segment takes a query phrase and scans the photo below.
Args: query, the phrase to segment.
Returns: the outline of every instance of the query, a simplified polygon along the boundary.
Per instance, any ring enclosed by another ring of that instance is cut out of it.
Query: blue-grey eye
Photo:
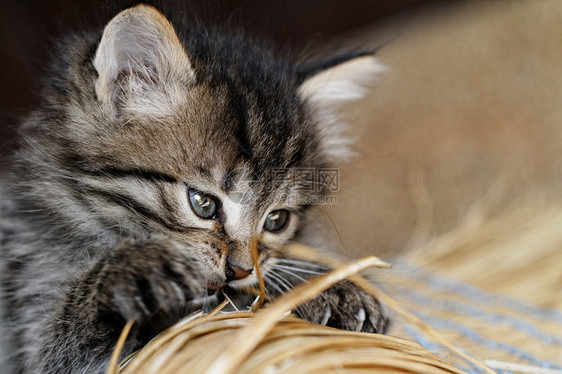
[[[197,191],[192,189],[188,190],[190,204],[194,212],[200,217],[206,219],[214,219],[216,214],[217,204],[214,198],[210,196]]]
[[[289,219],[290,213],[286,210],[277,210],[270,212],[267,216],[263,226],[266,231],[274,232],[278,232],[285,228]]]

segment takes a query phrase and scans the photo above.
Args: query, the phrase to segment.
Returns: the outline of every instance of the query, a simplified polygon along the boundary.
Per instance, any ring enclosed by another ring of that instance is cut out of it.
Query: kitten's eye
[[[215,216],[217,205],[216,201],[210,196],[191,189],[188,190],[190,203],[193,210],[199,217],[206,219],[213,219]]]
[[[266,231],[275,232],[280,231],[285,228],[289,219],[290,213],[286,210],[277,210],[270,212],[267,216],[263,227]]]

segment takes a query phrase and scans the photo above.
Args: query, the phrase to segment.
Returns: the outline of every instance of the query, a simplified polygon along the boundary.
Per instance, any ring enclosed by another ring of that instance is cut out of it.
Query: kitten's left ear
[[[143,110],[152,113],[168,109],[170,98],[174,98],[173,92],[167,92],[176,85],[194,80],[194,73],[187,55],[172,25],[165,16],[153,7],[141,4],[123,11],[113,18],[105,28],[93,62],[98,74],[95,88],[97,96],[102,102],[111,104],[115,107],[136,110]]]
[[[381,73],[388,70],[376,60],[371,54],[359,54],[355,56],[339,56],[322,63],[303,68],[300,73],[302,82],[298,90],[299,96],[312,112],[320,126],[318,130],[321,143],[321,152],[329,163],[346,161],[353,153],[350,147],[351,141],[343,135],[344,130],[340,113],[348,103],[361,99],[365,96],[368,87],[377,77]]]

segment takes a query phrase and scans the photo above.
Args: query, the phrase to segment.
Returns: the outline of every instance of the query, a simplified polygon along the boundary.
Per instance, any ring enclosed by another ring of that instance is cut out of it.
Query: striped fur
[[[312,197],[322,193],[301,188],[319,182],[299,174],[299,168],[321,168],[350,153],[335,116],[337,105],[362,96],[361,81],[367,81],[379,68],[372,56],[364,56],[317,72],[279,59],[241,37],[181,24],[173,25],[152,7],[136,6],[117,15],[100,35],[95,33],[71,36],[60,44],[54,66],[43,91],[43,103],[21,125],[25,143],[16,155],[14,178],[2,199],[1,242],[3,319],[11,349],[7,352],[15,373],[102,373],[119,330],[128,318],[138,321],[125,353],[132,350],[194,308],[206,290],[228,283],[227,263],[251,271],[250,238],[260,235],[260,262],[271,275],[269,289],[273,296],[312,276],[306,264],[292,263],[292,271],[284,264],[285,276],[274,270],[283,245],[293,238]],[[327,307],[334,311],[324,323],[350,329],[359,310],[366,310],[372,322],[360,325],[366,331],[384,331],[386,323],[378,302],[344,284],[327,293],[300,314],[321,323]],[[216,197],[219,208],[215,219],[202,219],[189,207],[188,187]],[[262,231],[266,215],[275,208],[291,211],[288,225],[277,234]],[[229,282],[230,287],[241,287],[255,282],[255,275]],[[293,196],[292,203],[278,196]],[[357,296],[352,303],[345,294]]]

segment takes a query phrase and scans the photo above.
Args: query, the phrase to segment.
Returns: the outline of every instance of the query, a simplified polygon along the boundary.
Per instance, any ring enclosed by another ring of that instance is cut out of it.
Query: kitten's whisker
[[[288,292],[294,287],[286,285],[286,281],[287,282],[292,285],[291,282],[282,277],[281,275],[270,271],[264,278],[265,282],[269,281],[269,285],[270,285],[280,294],[285,294],[285,291],[281,287],[285,288]],[[305,317],[307,315],[313,315],[313,314],[310,308],[306,303],[301,305],[294,309],[301,317]],[[272,279],[268,279],[269,276]],[[306,313],[302,312],[306,310]]]
[[[277,270],[278,270],[286,274],[287,274],[293,278],[300,281],[304,283],[308,281],[308,279],[306,279],[299,275],[289,270],[280,268],[277,268]],[[277,274],[281,275],[280,273]]]
[[[284,265],[277,264],[274,269],[279,269],[279,270],[287,272],[292,271],[292,275],[295,272],[302,273],[314,275],[321,275],[326,273],[312,270],[299,268],[286,266]]]
[[[267,274],[273,279],[276,280],[277,284],[282,287],[287,291],[290,291],[293,287],[292,283],[285,279],[280,275],[279,274],[274,272],[275,271],[271,271]]]
[[[126,126],[126,125],[132,121],[138,119],[134,116],[130,116],[132,117],[128,119],[128,120],[123,123],[122,123],[120,127],[122,128]]]
[[[268,276],[264,276],[264,280],[268,286],[270,286],[276,291],[280,294],[285,294],[285,291],[273,280],[275,279],[269,279]]]
[[[299,265],[303,265],[304,266],[300,268],[308,267],[306,268],[312,268],[321,269],[325,271],[329,270],[329,267],[319,264],[300,260],[292,259],[278,258],[276,259],[277,261],[275,262],[290,264]]]

